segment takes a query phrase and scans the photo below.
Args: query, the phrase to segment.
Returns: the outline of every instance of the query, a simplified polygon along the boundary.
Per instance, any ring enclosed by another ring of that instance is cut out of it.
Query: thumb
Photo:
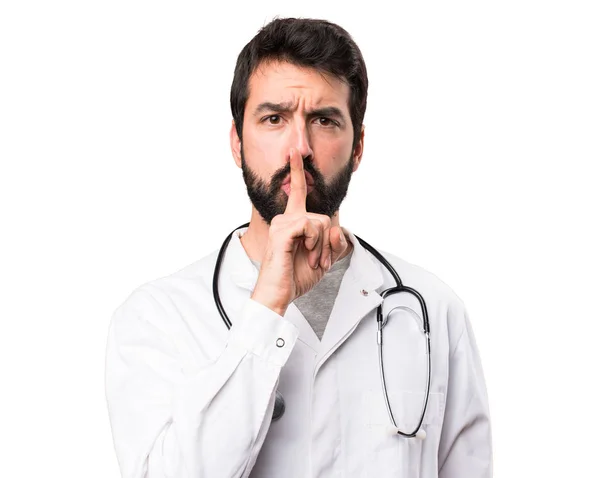
[[[348,242],[345,237],[344,233],[341,226],[335,226],[330,229],[330,242],[332,258],[332,264],[336,262],[339,258],[346,250],[348,246]]]

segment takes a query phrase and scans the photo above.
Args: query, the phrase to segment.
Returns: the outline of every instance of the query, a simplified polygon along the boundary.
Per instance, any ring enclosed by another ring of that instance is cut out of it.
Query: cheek
[[[339,171],[342,166],[349,160],[352,150],[352,144],[345,138],[324,138],[317,141],[313,144],[313,149],[318,162],[322,164],[321,158],[325,163],[320,167],[324,168],[321,171],[324,175],[329,176]]]
[[[287,153],[289,149],[284,142],[272,135],[262,135],[258,136],[247,135],[244,139],[244,144],[243,144],[245,160],[253,170],[258,171],[263,178],[272,175],[274,171],[284,166],[287,160]]]

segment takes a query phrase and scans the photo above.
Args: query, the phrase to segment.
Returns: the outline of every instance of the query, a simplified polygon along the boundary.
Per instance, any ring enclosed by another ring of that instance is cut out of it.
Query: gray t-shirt
[[[348,255],[334,263],[330,269],[318,283],[307,293],[297,298],[293,302],[309,323],[317,336],[321,340],[330,315],[332,310],[344,275],[349,266],[354,248]],[[261,262],[252,261],[259,271]]]

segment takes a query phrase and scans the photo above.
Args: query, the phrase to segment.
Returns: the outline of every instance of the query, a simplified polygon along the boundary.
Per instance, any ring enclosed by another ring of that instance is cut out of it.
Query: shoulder
[[[415,290],[422,296],[426,306],[432,330],[447,336],[450,347],[459,339],[465,328],[468,318],[465,304],[452,287],[437,275],[421,266],[410,262],[396,255],[379,249],[380,254],[392,265],[400,277],[402,284]],[[381,263],[381,270],[385,278],[384,289],[394,286],[395,282],[390,272]]]
[[[412,263],[396,255],[386,251],[378,250],[384,257],[396,270],[402,281],[403,285],[416,289],[420,291],[422,290],[434,300],[454,306],[462,304],[462,301],[453,288],[437,275],[422,266]],[[394,280],[383,264],[381,266],[386,278],[386,284]]]
[[[200,299],[208,297],[212,289],[212,274],[218,253],[214,251],[201,258],[167,275],[161,276],[140,284],[133,289],[117,307],[116,312],[122,311],[143,313],[148,317],[158,318],[163,315],[171,317],[174,310],[181,312],[198,304]]]

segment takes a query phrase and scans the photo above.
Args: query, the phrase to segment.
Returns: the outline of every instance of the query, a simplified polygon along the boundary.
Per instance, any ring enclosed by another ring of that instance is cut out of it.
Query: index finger
[[[286,213],[299,213],[306,212],[306,205],[307,187],[302,157],[296,149],[292,148],[290,151],[290,191],[285,212]]]

